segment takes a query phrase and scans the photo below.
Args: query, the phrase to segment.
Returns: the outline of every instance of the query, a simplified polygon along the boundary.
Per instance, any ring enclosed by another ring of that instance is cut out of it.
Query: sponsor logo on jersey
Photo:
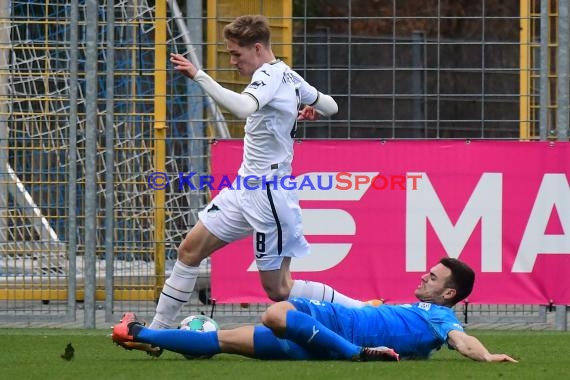
[[[211,205],[206,211],[207,216],[212,217],[217,217],[219,212],[221,211],[219,207],[217,205],[213,204],[211,204]]]
[[[419,303],[418,304],[418,308],[428,311],[429,311],[432,305],[429,303],[421,302]]]
[[[262,87],[266,85],[263,81],[259,80],[256,81],[251,83],[248,87],[249,88],[256,89],[260,87]]]
[[[310,344],[311,342],[314,338],[320,331],[321,330],[316,329],[316,328],[315,324],[312,329],[313,332],[312,333],[311,337],[307,340],[307,344]]]

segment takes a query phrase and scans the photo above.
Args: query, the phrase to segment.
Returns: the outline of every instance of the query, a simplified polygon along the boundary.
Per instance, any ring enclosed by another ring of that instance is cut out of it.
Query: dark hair
[[[439,262],[451,270],[451,276],[446,282],[445,286],[456,290],[456,294],[454,298],[450,299],[452,306],[469,296],[473,288],[475,277],[475,271],[465,263],[455,258],[444,257]]]
[[[244,15],[237,18],[229,24],[224,27],[223,32],[225,39],[234,41],[240,46],[249,46],[259,42],[265,46],[269,46],[270,42],[270,29],[268,19],[261,15]]]

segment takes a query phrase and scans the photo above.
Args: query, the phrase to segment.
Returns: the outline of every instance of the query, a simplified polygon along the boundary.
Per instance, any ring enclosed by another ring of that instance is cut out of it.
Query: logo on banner
[[[308,176],[304,175],[299,177],[288,175],[280,177],[276,176],[266,176],[248,175],[243,177],[239,175],[235,177],[226,175],[215,176],[207,174],[199,174],[195,172],[184,173],[179,171],[177,178],[172,180],[178,183],[178,191],[216,190],[220,191],[224,189],[237,190],[279,189],[290,190],[342,190],[349,191],[353,189],[358,190],[362,187],[367,188],[371,187],[375,190],[416,190],[418,186],[418,181],[422,179],[422,174],[390,175],[375,173],[371,175],[367,173],[340,172],[336,173],[321,173]],[[152,172],[147,178],[148,186],[154,190],[165,190],[171,186],[171,180],[168,174],[164,172]]]

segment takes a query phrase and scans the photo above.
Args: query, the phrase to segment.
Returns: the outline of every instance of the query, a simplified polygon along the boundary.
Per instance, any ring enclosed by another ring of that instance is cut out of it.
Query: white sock
[[[165,329],[175,327],[178,315],[183,305],[189,300],[195,285],[199,272],[199,267],[189,266],[177,260],[174,266],[170,277],[166,280],[157,304],[156,313],[151,324],[148,327],[152,329]]]
[[[325,284],[316,282],[300,280],[295,280],[289,295],[289,298],[294,298],[299,297],[340,304],[349,307],[363,307],[366,303],[346,296]]]

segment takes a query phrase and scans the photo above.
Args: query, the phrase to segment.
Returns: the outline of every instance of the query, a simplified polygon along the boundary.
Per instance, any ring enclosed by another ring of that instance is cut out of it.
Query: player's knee
[[[185,264],[191,266],[199,266],[202,260],[199,254],[198,250],[194,249],[193,248],[191,243],[185,240],[178,248],[177,253],[177,258]]]
[[[262,324],[271,329],[274,325],[274,317],[272,312],[271,309],[267,309],[269,310],[264,311],[261,316],[261,320]]]
[[[289,293],[289,289],[283,287],[268,285],[264,285],[264,288],[268,297],[273,301],[275,302],[284,301],[288,299]]]
[[[284,302],[280,302],[271,306],[262,314],[261,319],[262,323],[267,327],[276,333],[280,333],[285,330],[286,322],[286,313],[289,308],[283,306]]]

